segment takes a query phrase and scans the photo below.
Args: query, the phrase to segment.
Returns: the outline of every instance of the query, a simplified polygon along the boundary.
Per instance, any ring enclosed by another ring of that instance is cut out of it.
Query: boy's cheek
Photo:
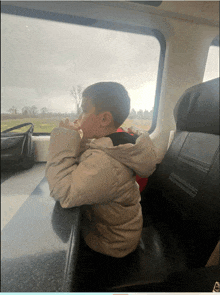
[[[81,126],[81,128],[83,132],[83,137],[89,139],[90,139],[94,138],[95,132],[94,128],[92,127],[94,126],[89,125],[85,125],[85,124]]]
[[[82,126],[81,128],[83,132],[83,137],[88,138],[92,138],[93,136],[93,135],[90,129],[89,128],[85,128],[85,125],[84,128]]]

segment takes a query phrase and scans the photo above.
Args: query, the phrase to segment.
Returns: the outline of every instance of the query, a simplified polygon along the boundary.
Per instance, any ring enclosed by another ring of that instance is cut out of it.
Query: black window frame
[[[166,41],[164,36],[159,30],[146,27],[142,26],[131,25],[114,22],[100,20],[84,17],[75,16],[66,14],[40,10],[20,7],[12,5],[2,4],[1,7],[1,13],[3,13],[21,16],[55,21],[65,23],[75,24],[80,25],[117,31],[133,33],[151,36],[156,37],[160,45],[160,53],[158,69],[157,76],[157,80],[153,111],[153,116],[151,126],[148,133],[152,133],[156,128],[160,98],[163,73],[165,57],[166,49]],[[33,133],[34,136],[46,135],[50,135],[50,133]]]

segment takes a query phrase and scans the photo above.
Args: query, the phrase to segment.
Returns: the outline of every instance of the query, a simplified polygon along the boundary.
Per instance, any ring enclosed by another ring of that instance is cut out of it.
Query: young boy
[[[112,82],[100,82],[92,85],[85,89],[82,95],[82,115],[72,124],[67,118],[65,122],[61,121],[59,127],[54,129],[51,134],[48,161],[46,167],[46,174],[49,184],[51,195],[54,199],[60,201],[62,208],[68,208],[76,206],[87,205],[83,219],[82,231],[85,242],[94,251],[110,256],[119,258],[124,257],[135,250],[139,243],[142,229],[142,214],[139,189],[135,179],[136,173],[141,177],[147,177],[152,174],[155,169],[157,161],[156,149],[149,137],[148,133],[139,136],[135,143],[135,137],[127,133],[117,133],[117,129],[129,115],[130,107],[130,99],[126,90],[122,85]]]

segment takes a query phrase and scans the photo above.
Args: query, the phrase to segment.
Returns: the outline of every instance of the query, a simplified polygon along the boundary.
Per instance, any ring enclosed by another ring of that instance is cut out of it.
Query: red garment
[[[136,180],[139,185],[139,189],[141,193],[142,192],[146,186],[148,181],[148,178],[142,178],[137,175],[136,176]]]
[[[137,175],[136,176],[136,180],[139,185],[139,189],[141,193],[142,192],[146,186],[148,181],[148,178],[142,178]],[[122,128],[118,128],[117,131],[118,132],[125,132]],[[133,135],[132,133],[131,135]]]
[[[118,132],[125,132],[122,128],[118,128],[117,131]]]

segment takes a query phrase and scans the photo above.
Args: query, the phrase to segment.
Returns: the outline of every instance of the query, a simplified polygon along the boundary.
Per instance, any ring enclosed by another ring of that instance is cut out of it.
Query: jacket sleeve
[[[77,160],[80,153],[80,144],[81,140],[78,132],[64,128],[55,128],[51,134],[48,161],[46,167],[46,175],[49,185],[51,195],[54,199],[60,201],[61,207],[66,208],[88,204],[101,203],[109,202],[108,201],[115,197],[115,187],[117,180],[117,176],[110,159],[103,151],[93,150],[87,158],[79,164]]]

